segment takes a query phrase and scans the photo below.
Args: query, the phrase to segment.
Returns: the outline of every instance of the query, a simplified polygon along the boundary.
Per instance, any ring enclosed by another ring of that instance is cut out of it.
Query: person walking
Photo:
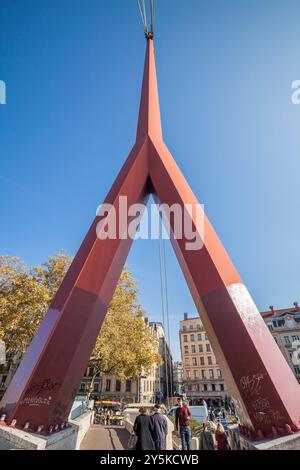
[[[209,417],[210,421],[214,422],[215,418],[215,414],[213,408],[210,408],[209,411]]]
[[[155,405],[154,409],[154,413],[151,417],[153,430],[153,437],[156,451],[157,450],[166,450],[166,438],[168,430],[168,425],[166,416],[163,413],[163,411],[160,405]]]
[[[111,410],[107,409],[106,416],[106,425],[109,426],[110,424],[111,414]]]
[[[217,446],[217,450],[227,450],[231,449],[229,447],[227,436],[225,432],[224,428],[221,423],[218,423],[215,435],[216,439]]]
[[[213,436],[211,430],[210,432],[206,423],[204,423],[202,427],[202,431],[200,435],[199,444],[199,450],[214,450],[215,448],[215,446]]]
[[[180,433],[181,442],[182,446],[182,450],[190,450],[191,434],[190,424],[191,418],[191,413],[188,406],[183,402],[182,398],[178,398],[177,403],[178,401],[178,406],[176,410],[175,421],[175,425],[176,431]]]
[[[140,414],[136,417],[134,425],[133,430],[137,437],[136,450],[155,450],[155,447],[153,439],[153,426],[152,421],[150,416],[146,414],[146,410],[143,406],[139,410]]]

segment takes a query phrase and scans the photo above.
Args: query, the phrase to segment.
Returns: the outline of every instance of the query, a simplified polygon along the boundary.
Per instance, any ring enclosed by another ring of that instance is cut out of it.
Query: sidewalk
[[[123,427],[115,426],[91,425],[91,426],[81,444],[80,450],[126,450],[128,441],[130,436],[128,432]]]

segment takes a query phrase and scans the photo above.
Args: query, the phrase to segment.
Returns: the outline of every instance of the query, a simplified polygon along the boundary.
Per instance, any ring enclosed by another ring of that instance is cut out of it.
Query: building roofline
[[[292,307],[288,308],[275,310],[267,310],[269,311],[260,312],[262,317],[265,318],[269,318],[267,317],[273,318],[283,314],[284,313],[299,313],[300,315],[300,309],[296,307]]]

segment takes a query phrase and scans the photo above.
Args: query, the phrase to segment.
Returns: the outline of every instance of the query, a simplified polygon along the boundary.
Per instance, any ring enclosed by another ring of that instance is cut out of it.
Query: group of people
[[[146,409],[142,407],[139,411],[140,414],[136,417],[133,429],[136,439],[136,444],[135,448],[138,450],[166,450],[166,441],[168,430],[167,418],[164,411],[160,405],[155,405],[154,412],[151,416],[146,413]],[[200,450],[228,450],[230,449],[226,433],[221,423],[217,424],[213,433],[207,423],[203,423],[201,431],[199,441]],[[175,427],[177,435],[180,437],[181,441],[182,450],[190,450],[191,446],[191,421],[192,417],[188,405],[184,403],[182,399],[178,398],[177,407],[175,417]]]
[[[166,450],[166,439],[168,431],[168,427],[167,418],[164,412],[164,409],[159,405],[155,405],[154,412],[151,416],[145,413],[147,408],[141,407],[139,411],[140,414],[136,417],[133,429],[135,434],[137,438],[136,446],[136,450]]]
[[[202,426],[199,439],[199,450],[228,450],[230,449],[226,433],[221,423],[219,423],[215,426],[212,422],[212,426],[214,426],[214,434],[210,428],[211,424],[203,423]],[[180,397],[178,400],[178,406],[176,410],[175,423],[176,432],[180,435],[182,450],[190,450],[191,442],[191,420],[192,418],[190,410],[187,404],[186,405]]]

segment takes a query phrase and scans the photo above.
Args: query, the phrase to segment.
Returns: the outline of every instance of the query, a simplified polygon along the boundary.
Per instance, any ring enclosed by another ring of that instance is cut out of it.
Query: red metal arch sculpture
[[[77,391],[132,242],[131,239],[99,240],[96,235],[96,227],[100,219],[96,217],[91,226],[41,325],[0,404],[1,414],[6,414],[6,424],[13,424],[22,429],[29,424],[29,431],[50,433],[64,427]],[[245,431],[253,435],[260,430],[265,434],[271,433],[273,427],[284,430],[286,425],[298,427],[300,414],[300,388],[292,372],[267,328],[240,277],[207,218],[204,218],[205,242],[203,248],[197,251],[187,251],[185,247],[186,239],[172,241],[177,257],[223,373],[230,393],[234,398],[238,413]],[[128,205],[146,201],[151,191],[162,202],[171,205],[175,203],[197,205],[197,200],[170,153],[163,140],[161,126],[153,40],[148,37],[136,142],[105,201],[118,209],[120,196],[128,196]]]

